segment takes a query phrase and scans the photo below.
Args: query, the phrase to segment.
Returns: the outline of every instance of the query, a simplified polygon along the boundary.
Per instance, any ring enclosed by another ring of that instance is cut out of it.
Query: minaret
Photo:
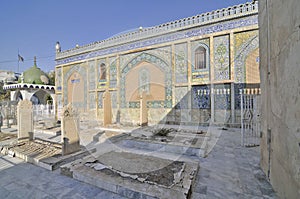
[[[37,67],[36,60],[36,56],[34,56],[34,67]]]

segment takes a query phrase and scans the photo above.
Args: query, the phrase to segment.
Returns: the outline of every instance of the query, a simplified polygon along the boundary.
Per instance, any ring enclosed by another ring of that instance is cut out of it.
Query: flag
[[[24,62],[24,58],[19,54],[18,55],[18,61]]]

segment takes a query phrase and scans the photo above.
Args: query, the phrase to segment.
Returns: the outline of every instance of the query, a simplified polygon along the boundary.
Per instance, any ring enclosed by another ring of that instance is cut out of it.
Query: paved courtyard
[[[259,167],[259,147],[245,148],[240,146],[240,129],[229,129],[227,130],[222,130],[219,138],[213,149],[206,158],[200,158],[200,168],[193,190],[192,198],[197,199],[205,198],[209,199],[218,198],[277,198],[271,186],[266,179],[264,174]],[[65,176],[60,175],[58,170],[53,172],[44,169],[24,162],[19,159],[6,156],[0,156],[0,194],[1,198],[125,198],[102,189],[75,180]],[[55,135],[53,138],[58,139]],[[48,137],[44,135],[44,138]]]
[[[260,168],[259,163],[260,158],[259,155],[260,151],[259,147],[247,148],[241,147],[240,142],[241,142],[240,129],[230,129],[228,130],[223,130],[217,143],[209,154],[207,158],[200,158],[200,169],[198,174],[196,183],[193,190],[193,194],[192,198],[197,199],[208,198],[206,199],[221,198],[231,198],[229,199],[237,198],[250,199],[254,198],[258,199],[267,198],[277,198],[277,197],[266,177]]]

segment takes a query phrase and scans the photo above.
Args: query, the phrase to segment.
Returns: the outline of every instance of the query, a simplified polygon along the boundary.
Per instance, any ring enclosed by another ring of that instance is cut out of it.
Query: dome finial
[[[37,66],[36,63],[36,56],[34,56],[34,66],[36,67]]]

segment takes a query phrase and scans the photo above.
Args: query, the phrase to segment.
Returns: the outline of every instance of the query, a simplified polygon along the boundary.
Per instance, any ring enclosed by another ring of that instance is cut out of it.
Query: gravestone
[[[68,104],[67,106],[63,108],[62,121],[62,130],[61,128],[62,136],[62,140],[61,140],[63,144],[62,149],[62,155],[66,155],[80,150],[79,127],[79,118],[77,113],[73,108],[71,104]]]
[[[17,112],[18,133],[18,141],[20,142],[25,141],[29,141],[33,140],[33,109],[32,102],[28,100],[23,100],[18,103]]]
[[[104,112],[103,125],[105,126],[110,125],[112,122],[112,110],[111,99],[111,95],[109,91],[107,90],[106,90],[103,95],[103,114]]]
[[[1,128],[3,124],[3,119],[1,111],[0,112],[0,131],[1,133]]]
[[[143,126],[147,126],[148,122],[148,113],[146,92],[144,91],[140,97],[140,125]]]

